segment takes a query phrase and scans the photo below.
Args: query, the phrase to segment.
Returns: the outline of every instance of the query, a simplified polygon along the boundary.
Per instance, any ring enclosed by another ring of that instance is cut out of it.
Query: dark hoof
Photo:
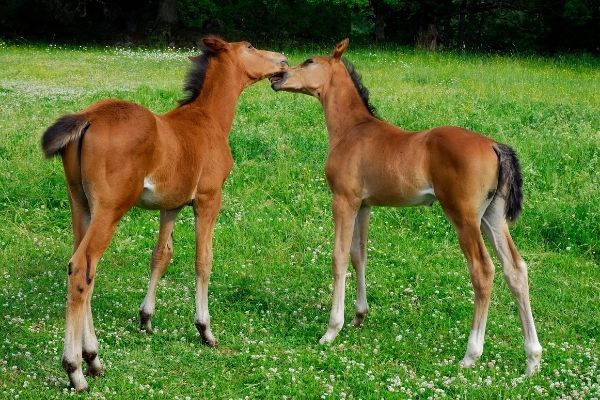
[[[353,319],[349,324],[355,327],[359,327],[363,324],[367,314],[366,312],[364,313],[356,313],[355,317]]]
[[[100,377],[104,375],[104,369],[101,364],[99,367],[93,366],[89,366],[89,364],[85,374],[91,377]]]
[[[218,343],[217,341],[212,334],[209,327],[205,324],[196,322],[195,325],[202,339],[203,343],[209,346],[210,347],[217,347]]]
[[[104,370],[103,366],[98,357],[96,352],[92,352],[88,353],[84,352],[83,354],[83,358],[87,364],[87,368],[86,375],[90,376],[97,377],[102,375]]]
[[[214,348],[218,347],[218,342],[214,337],[212,338],[202,337],[202,339],[203,343],[210,347]]]
[[[152,315],[144,312],[145,311],[140,310],[139,315],[140,313],[140,325],[139,330],[144,331],[149,334],[153,334],[154,332],[151,325],[151,319]]]

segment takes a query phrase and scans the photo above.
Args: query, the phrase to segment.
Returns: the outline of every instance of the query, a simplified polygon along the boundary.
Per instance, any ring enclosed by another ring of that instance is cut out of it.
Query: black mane
[[[362,79],[360,74],[356,70],[354,65],[349,61],[346,58],[342,57],[342,61],[348,72],[352,80],[354,85],[357,90],[362,101],[369,112],[372,116],[377,117],[375,107],[370,103],[369,98],[369,91],[367,87],[362,83]]]
[[[209,62],[214,54],[208,50],[204,50],[203,54],[199,56],[191,58],[192,66],[187,74],[184,84],[183,89],[184,94],[183,98],[178,101],[180,107],[192,102],[198,97],[202,89],[204,83]]]

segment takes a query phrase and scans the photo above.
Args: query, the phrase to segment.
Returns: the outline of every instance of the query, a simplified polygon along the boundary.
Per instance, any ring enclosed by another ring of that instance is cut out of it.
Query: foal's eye
[[[306,66],[313,63],[314,62],[313,59],[309,59],[305,60],[302,64],[304,66]]]
[[[253,49],[254,48],[252,44],[250,43],[248,43],[247,46],[248,49]]]

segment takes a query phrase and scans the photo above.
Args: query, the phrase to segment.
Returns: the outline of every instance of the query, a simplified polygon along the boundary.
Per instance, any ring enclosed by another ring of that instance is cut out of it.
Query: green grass
[[[194,324],[194,247],[193,214],[188,208],[181,213],[175,230],[175,259],[159,285],[153,337],[138,332],[137,310],[145,294],[150,254],[157,236],[158,213],[134,209],[124,218],[99,267],[93,307],[101,357],[107,369],[104,378],[89,380],[92,398],[337,398],[438,397],[463,398],[600,397],[600,59],[588,57],[539,58],[420,53],[405,49],[350,49],[347,55],[361,72],[382,117],[409,130],[448,124],[465,126],[513,146],[520,155],[525,183],[524,213],[511,232],[529,266],[532,305],[544,353],[541,372],[532,378],[521,378],[525,362],[517,311],[498,267],[483,358],[473,370],[459,369],[471,323],[472,293],[465,263],[454,232],[437,204],[432,208],[375,209],[370,230],[367,284],[371,312],[362,328],[345,327],[331,347],[318,346],[317,341],[326,328],[331,298],[330,255],[332,247],[332,223],[329,194],[322,169],[328,152],[325,125],[319,102],[306,96],[272,92],[265,81],[252,86],[242,95],[230,139],[236,167],[225,185],[223,207],[215,233],[210,302],[213,330],[220,344],[215,350],[201,345]],[[100,98],[115,97],[135,101],[161,114],[175,105],[188,63],[186,52],[15,46],[0,44],[0,355],[0,398],[51,398],[72,395],[60,365],[64,323],[67,262],[71,254],[70,215],[60,160],[44,161],[39,148],[40,135],[59,115],[77,111]],[[355,279],[351,267],[347,285],[346,320],[352,319]],[[307,57],[309,53],[289,52],[293,64]]]

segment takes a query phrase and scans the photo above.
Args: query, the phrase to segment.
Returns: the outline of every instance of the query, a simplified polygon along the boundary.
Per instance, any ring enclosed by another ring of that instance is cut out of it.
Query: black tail
[[[88,120],[83,115],[75,114],[69,114],[60,118],[43,133],[41,146],[46,158],[50,158],[54,156],[71,142],[79,139],[86,131],[90,124]]]
[[[523,195],[522,187],[523,183],[520,165],[516,152],[509,146],[502,144],[494,144],[493,147],[500,161],[499,168],[498,191],[504,196],[506,201],[505,206],[505,215],[508,220],[512,222],[516,221],[522,211]]]

